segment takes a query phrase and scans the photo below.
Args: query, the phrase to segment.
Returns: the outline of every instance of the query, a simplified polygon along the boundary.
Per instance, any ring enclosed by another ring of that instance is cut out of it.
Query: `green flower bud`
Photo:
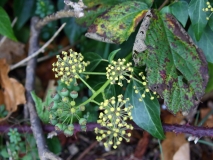
[[[70,96],[74,99],[78,97],[78,92],[74,91],[72,91],[71,93],[70,91]]]
[[[82,125],[81,128],[81,130],[86,132],[86,125]]]
[[[75,108],[71,108],[70,111],[73,115],[76,111],[76,109]]]
[[[85,106],[81,106],[79,107],[80,111],[85,111]]]
[[[69,98],[67,97],[63,97],[62,100],[63,102],[68,103],[69,102]]]
[[[59,110],[58,108],[56,112],[58,113],[56,114],[60,116],[63,112],[63,111],[60,107]]]
[[[61,93],[61,96],[68,96],[69,95],[69,91],[65,88],[63,88],[60,93]]]
[[[68,136],[72,136],[73,135],[73,131],[71,131],[67,129],[65,129],[64,132],[65,135]]]
[[[68,128],[67,129],[71,131],[75,130],[74,129],[74,125],[72,124],[68,125]]]
[[[75,106],[76,102],[75,104],[75,101],[71,101],[70,105],[71,103],[71,106]]]
[[[81,118],[79,121],[79,124],[83,126],[85,126],[87,122],[85,118]]]
[[[51,99],[52,97],[53,101],[57,101],[56,102],[60,100],[60,98],[59,94],[55,93],[51,95]]]

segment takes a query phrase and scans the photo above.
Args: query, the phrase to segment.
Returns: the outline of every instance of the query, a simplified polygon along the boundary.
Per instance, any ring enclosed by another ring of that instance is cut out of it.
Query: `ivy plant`
[[[62,131],[68,136],[73,136],[75,129],[73,123],[77,122],[80,124],[82,131],[86,131],[86,126],[90,114],[96,111],[99,115],[97,121],[101,128],[95,128],[98,142],[104,140],[104,144],[107,148],[112,145],[115,150],[122,140],[129,141],[133,127],[129,120],[133,120],[138,126],[147,131],[156,138],[161,139],[165,138],[160,118],[160,105],[157,98],[162,98],[167,109],[171,112],[175,114],[180,111],[188,111],[199,104],[207,86],[211,87],[212,85],[208,83],[209,76],[208,71],[208,66],[212,68],[212,53],[210,53],[212,45],[203,45],[211,43],[210,39],[212,35],[212,15],[213,9],[210,2],[203,0],[180,1],[172,3],[158,11],[158,3],[152,0],[98,0],[92,1],[84,0],[85,5],[88,7],[84,17],[77,19],[78,24],[88,28],[86,36],[99,41],[118,44],[125,43],[133,32],[137,32],[132,53],[129,53],[124,59],[118,56],[122,54],[122,50],[116,50],[108,54],[108,58],[99,55],[95,53],[78,53],[72,50],[68,52],[63,51],[61,55],[57,55],[57,61],[53,63],[53,70],[55,77],[59,79],[59,89],[49,97],[49,103],[43,103],[32,94],[36,103],[39,116],[54,125],[56,129]],[[79,98],[80,86],[86,87],[89,91],[88,98]],[[98,106],[100,111],[96,110],[94,106]],[[44,114],[39,114],[43,111],[47,112]],[[95,110],[90,110],[93,106]],[[137,31],[137,29],[140,23],[140,27]],[[133,54],[133,60],[130,58]]]

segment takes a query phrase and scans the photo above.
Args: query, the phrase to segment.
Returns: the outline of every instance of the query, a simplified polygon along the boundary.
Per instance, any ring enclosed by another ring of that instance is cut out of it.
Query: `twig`
[[[77,159],[78,160],[82,160],[84,156],[87,156],[85,155],[99,143],[96,141],[92,143],[87,149],[83,151]]]
[[[59,11],[50,15],[49,15],[42,19],[38,21],[37,25],[36,23],[36,28],[39,29],[46,25],[47,24],[52,21],[54,21],[58,19],[69,17],[74,17],[78,18],[81,16],[78,14],[82,12],[76,12],[73,10],[62,10],[60,11]]]
[[[170,0],[165,0],[162,4],[158,9],[160,11],[169,1]]]
[[[15,64],[10,67],[10,70],[12,70],[20,66],[30,60],[35,57],[40,53],[44,51],[44,50],[54,39],[60,32],[64,27],[66,24],[65,22],[55,33],[51,38],[52,39],[50,39],[39,49],[26,58],[19,62]]]
[[[0,42],[0,46],[3,44],[7,37],[5,36],[4,35]],[[15,24],[17,20],[17,16],[13,21],[11,25],[13,27]]]
[[[61,49],[56,53],[58,54],[48,55],[44,56],[37,59],[37,63],[39,63],[49,59],[55,56],[63,51],[65,51],[71,48],[71,46],[69,45]],[[25,63],[19,66],[17,67],[22,67],[27,65],[27,63]]]
[[[42,128],[41,123],[36,111],[34,104],[34,102],[30,93],[34,88],[35,73],[36,63],[36,57],[33,55],[34,57],[35,58],[31,58],[28,62],[26,70],[26,84],[25,82],[26,94],[27,102],[25,106],[25,108],[28,108],[30,114],[30,118],[31,126],[35,140],[37,145],[39,156],[41,160],[47,160],[51,154],[51,159],[53,160],[57,160],[62,159],[52,153],[48,150]],[[34,53],[39,47],[38,43],[40,30],[37,30],[35,27],[38,21],[38,19],[37,17],[33,17],[31,20],[31,35],[29,45],[29,57],[31,57]],[[58,34],[54,34],[55,36]],[[63,28],[62,26],[61,29]]]

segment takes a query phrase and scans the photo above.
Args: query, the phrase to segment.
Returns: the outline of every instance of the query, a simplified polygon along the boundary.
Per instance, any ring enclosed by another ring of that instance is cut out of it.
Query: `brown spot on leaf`
[[[125,29],[125,25],[121,24],[119,25],[119,29]]]

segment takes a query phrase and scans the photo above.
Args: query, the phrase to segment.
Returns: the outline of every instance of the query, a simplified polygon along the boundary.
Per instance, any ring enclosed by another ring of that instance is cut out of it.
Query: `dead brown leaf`
[[[0,84],[3,91],[4,103],[8,112],[13,112],[17,110],[17,106],[21,104],[25,104],[26,103],[25,94],[25,90],[22,84],[21,84],[16,80],[12,78],[9,78],[8,75],[9,69],[9,65],[7,64],[5,59],[0,59]]]
[[[162,143],[162,148],[163,152],[164,160],[172,160],[175,154],[180,148],[180,147],[186,143],[188,143],[185,138],[185,135],[183,134],[177,134],[170,132],[166,132],[166,138]],[[181,123],[184,117],[183,116],[181,113],[176,114],[176,116],[172,115],[173,114],[166,113],[164,117],[163,116],[163,121],[166,123],[172,124],[176,123],[177,124]],[[188,153],[189,155],[189,152]]]
[[[202,120],[209,112],[211,112],[212,109],[210,108],[202,108],[200,111],[200,116]],[[213,115],[212,114],[208,116],[208,118],[203,125],[204,126],[213,127]]]
[[[0,59],[6,59],[7,63],[9,64],[13,64],[20,61],[21,60],[26,57],[25,55],[25,51],[24,49],[25,45],[19,42],[15,42],[9,39],[6,39],[2,45],[0,47]]]

